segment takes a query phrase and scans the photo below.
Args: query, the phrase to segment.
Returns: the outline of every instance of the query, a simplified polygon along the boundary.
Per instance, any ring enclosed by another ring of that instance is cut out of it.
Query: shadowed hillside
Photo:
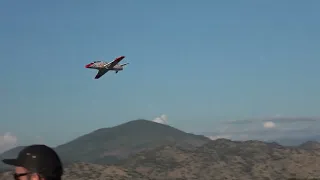
[[[320,177],[320,151],[315,149],[311,150],[306,150],[299,147],[291,148],[281,146],[275,143],[266,143],[258,141],[250,141],[240,142],[223,139],[219,139],[207,143],[200,147],[192,149],[187,149],[177,145],[165,145],[149,150],[143,151],[131,156],[118,165],[101,165],[89,163],[75,163],[66,167],[63,179],[74,180],[101,179],[126,180],[128,179],[139,180],[210,180],[223,180],[227,179],[234,180],[279,180],[298,179],[302,180]],[[12,177],[7,172],[0,174],[0,180],[12,180]]]
[[[180,179],[189,180],[193,179],[210,180],[234,179],[235,180],[267,180],[296,178],[300,179],[320,177],[320,143],[310,141],[295,147],[288,147],[282,146],[276,143],[267,143],[259,141],[233,141],[225,139],[220,139],[212,141],[205,137],[189,134],[169,126],[145,120],[135,120],[110,128],[106,128],[100,129],[80,137],[56,148],[65,163],[66,170],[65,179],[75,180],[84,179],[110,179],[119,180],[126,179],[145,180],[149,179],[160,180],[175,180]],[[18,147],[3,154],[7,157],[15,157],[18,152],[22,147]],[[8,172],[0,174],[0,180],[10,180]]]
[[[137,172],[128,170],[120,167],[112,166],[108,166],[95,164],[87,163],[75,163],[66,168],[64,173],[63,180],[90,180],[96,179],[125,180],[150,180],[145,176]],[[0,173],[0,180],[14,180],[11,172],[6,172],[4,173]]]
[[[301,144],[305,143],[307,141],[320,142],[320,135],[306,135],[302,137],[287,138],[283,138],[272,140],[275,141],[282,145],[287,146],[299,146]]]
[[[315,150],[309,151],[304,149],[283,147],[275,143],[266,143],[258,141],[251,141],[239,142],[222,139],[220,139],[208,143],[194,150],[188,150],[172,146],[165,146],[145,152],[140,153],[130,158],[124,163],[124,167],[135,170],[152,178],[160,179],[166,177],[165,179],[200,179],[204,180],[219,179],[237,179],[242,180],[286,179],[293,177],[301,178],[310,177],[320,177],[320,150]]]
[[[186,133],[170,126],[161,124],[146,120],[135,120],[110,128],[102,128],[80,137],[65,144],[56,147],[55,149],[62,159],[65,164],[69,164],[75,162],[88,162],[100,164],[115,164],[120,160],[143,150],[151,149],[162,145],[171,144],[176,144],[184,148],[194,148],[202,145],[211,140],[203,136]],[[18,153],[23,147],[17,147],[6,152],[1,155],[2,158],[9,158],[16,157]],[[3,170],[6,166],[1,163],[0,168]]]
[[[299,148],[309,150],[320,150],[320,143],[318,142],[312,141],[308,141],[304,143],[299,146]]]
[[[19,146],[17,147],[16,147],[7,151],[3,152],[0,156],[0,159],[11,158],[16,158],[18,154],[24,147],[25,146]],[[11,168],[5,164],[1,161],[0,162],[0,172],[5,171],[9,169]]]
[[[85,135],[65,144],[56,147],[56,151],[61,155],[63,159],[70,161],[79,161],[103,164],[117,163],[119,159],[126,158],[128,155],[136,153],[142,150],[151,149],[158,146],[171,143],[177,143],[186,148],[189,147],[199,146],[211,140],[203,136],[189,134],[169,126],[146,120],[135,120],[110,128],[105,128],[99,129],[91,133]]]

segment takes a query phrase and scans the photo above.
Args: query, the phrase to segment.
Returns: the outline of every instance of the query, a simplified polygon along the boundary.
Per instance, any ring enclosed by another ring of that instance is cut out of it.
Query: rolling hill
[[[132,154],[159,146],[172,143],[177,143],[186,148],[189,147],[199,146],[211,140],[203,136],[186,133],[170,126],[161,124],[146,120],[135,120],[110,128],[102,128],[78,138],[65,144],[56,147],[56,151],[65,159],[72,162],[77,161],[105,164],[115,163],[119,160],[127,157]]]
[[[110,128],[102,128],[77,138],[65,144],[58,146],[55,148],[65,163],[65,172],[64,179],[112,179],[119,180],[126,179],[145,180],[149,179],[160,180],[165,180],[182,179],[186,180],[197,179],[207,180],[212,179],[263,180],[272,179],[305,178],[320,177],[320,147],[320,143],[312,141],[305,142],[299,146],[293,147],[288,147],[282,146],[276,143],[270,143],[259,141],[233,141],[225,139],[211,140],[206,137],[187,133],[172,127],[146,120],[135,120]],[[17,147],[2,154],[1,158],[15,157],[23,147]],[[10,173],[0,173],[0,180],[10,180]]]
[[[65,165],[74,162],[84,162],[102,164],[115,164],[121,160],[128,157],[128,156],[144,150],[150,149],[167,144],[176,144],[185,148],[191,148],[203,145],[203,144],[211,140],[204,136],[191,134],[182,131],[172,127],[147,120],[134,120],[117,126],[108,128],[102,128],[77,138],[67,143],[55,147],[55,149],[64,161]],[[2,157],[6,158],[11,157],[16,157],[19,151],[23,147],[17,147],[2,154]],[[2,168],[4,167],[2,163]]]
[[[285,147],[275,143],[267,143],[259,141],[246,141],[242,142],[223,139],[220,139],[210,142],[194,150],[188,150],[173,146],[165,146],[148,151],[139,153],[125,161],[122,166],[128,169],[134,170],[153,179],[161,179],[165,177],[165,179],[201,179],[205,180],[218,179],[258,180],[271,179],[286,179],[294,177],[300,178],[313,177],[320,177],[320,149],[311,149],[307,150],[301,147]]]
[[[298,146],[306,142],[307,141],[311,141],[320,142],[320,135],[306,135],[302,137],[290,138],[283,138],[272,140],[282,145],[287,146]]]
[[[75,163],[65,167],[65,173],[63,179],[76,180],[99,179],[128,180],[126,179],[141,180],[200,180],[223,180],[227,179],[234,180],[289,180],[290,178],[301,179],[320,178],[320,150],[318,149],[319,143],[314,142],[306,144],[307,149],[300,147],[285,147],[275,143],[267,143],[259,141],[247,141],[241,142],[222,139],[207,142],[198,148],[183,148],[177,144],[165,145],[160,146],[153,149],[145,150],[129,157],[117,165],[101,165],[83,162]],[[8,173],[1,173],[0,180],[9,180],[13,177]]]
[[[19,146],[17,147],[16,147],[3,153],[0,155],[0,159],[10,158],[14,158],[17,157],[18,153],[25,147],[23,146]],[[5,171],[9,169],[10,167],[0,161],[0,172],[3,171]]]

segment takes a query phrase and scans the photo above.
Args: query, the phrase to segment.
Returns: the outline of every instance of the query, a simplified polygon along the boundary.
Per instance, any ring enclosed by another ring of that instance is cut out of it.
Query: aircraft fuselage
[[[107,67],[109,66],[105,64],[108,64],[108,62],[100,62],[98,63],[92,63],[92,64],[87,66],[87,68],[92,69],[96,69],[98,70],[103,69],[107,69],[113,71],[119,71],[123,70],[123,66],[118,64],[111,68]]]
[[[106,69],[115,71],[119,71],[123,70],[123,67],[119,65],[115,65],[114,67],[110,68],[108,66],[104,67],[89,67],[89,69],[98,69],[96,70],[102,69]]]

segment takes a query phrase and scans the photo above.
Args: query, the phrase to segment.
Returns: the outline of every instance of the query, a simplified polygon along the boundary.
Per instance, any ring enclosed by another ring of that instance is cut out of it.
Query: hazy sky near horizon
[[[105,1],[101,0],[91,1],[11,1],[5,0],[0,2],[0,89],[1,93],[0,114],[0,134],[11,133],[21,143],[34,142],[40,139],[49,144],[56,145],[101,127],[109,127],[138,118],[153,119],[163,114],[167,115],[169,124],[186,131],[207,132],[217,127],[217,122],[255,117],[268,117],[278,115],[295,117],[300,116],[319,116],[320,90],[319,78],[320,52],[320,21],[320,1],[277,0],[263,1],[248,0],[238,1],[214,1],[210,0],[196,1],[187,0],[173,1],[155,1],[139,0]],[[97,71],[83,68],[87,64],[96,60],[110,61],[121,54],[127,57],[122,61],[131,63],[122,71],[117,74],[110,72],[97,81],[93,79]]]

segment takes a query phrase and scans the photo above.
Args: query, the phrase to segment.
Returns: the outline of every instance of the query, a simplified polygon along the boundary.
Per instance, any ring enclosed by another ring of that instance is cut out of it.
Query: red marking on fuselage
[[[90,63],[86,65],[85,64],[85,68],[90,68],[91,65],[95,63]]]

